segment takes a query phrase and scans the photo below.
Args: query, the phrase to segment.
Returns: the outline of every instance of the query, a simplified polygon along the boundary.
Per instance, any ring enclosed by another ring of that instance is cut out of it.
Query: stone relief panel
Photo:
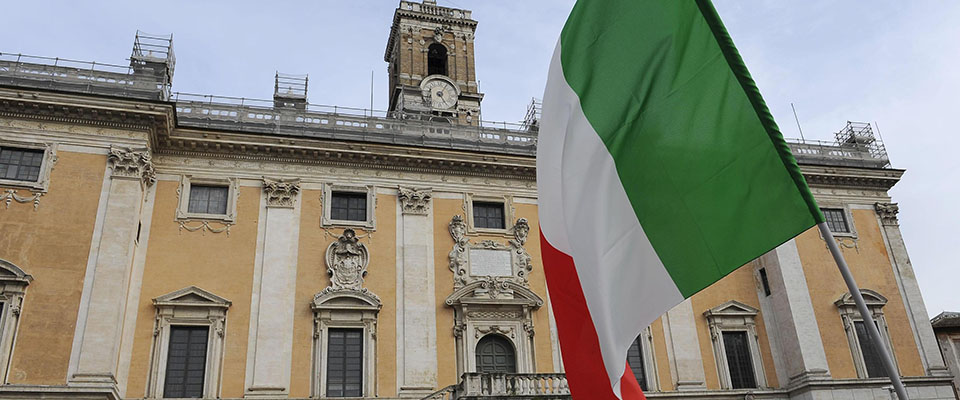
[[[467,236],[467,226],[462,216],[456,215],[449,224],[449,230],[455,244],[449,255],[450,268],[454,275],[455,290],[477,280],[487,281],[487,286],[496,287],[497,284],[508,280],[528,288],[528,275],[532,270],[531,257],[524,247],[530,230],[528,222],[525,218],[518,219],[512,228],[513,237],[506,244],[492,240],[483,240],[473,244]]]

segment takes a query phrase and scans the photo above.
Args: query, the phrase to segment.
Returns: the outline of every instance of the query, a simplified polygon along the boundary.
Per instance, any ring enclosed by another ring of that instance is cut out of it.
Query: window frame
[[[323,183],[321,226],[326,228],[339,227],[362,228],[368,231],[375,231],[376,227],[376,219],[375,215],[376,205],[376,187],[373,185],[354,185],[335,183]],[[364,194],[367,196],[366,205],[366,219],[362,221],[332,219],[332,206],[333,194],[336,193],[351,193]]]
[[[9,384],[9,364],[13,357],[15,340],[20,320],[21,312],[27,288],[33,280],[32,276],[26,273],[20,268],[6,260],[0,259],[0,271],[6,272],[0,276],[0,302],[3,306],[0,310],[0,384]]]
[[[345,327],[327,327],[325,333],[327,337],[326,346],[324,353],[324,376],[322,385],[324,389],[324,397],[335,398],[339,398],[362,397],[365,392],[365,384],[367,380],[364,376],[367,367],[365,362],[366,352],[365,339],[365,329],[362,327],[355,327],[351,328]],[[329,392],[329,377],[328,373],[330,369],[330,358],[332,353],[329,348],[331,344],[330,335],[330,330],[339,331],[359,331],[360,335],[360,345],[361,349],[360,360],[361,369],[360,376],[360,396],[332,396]]]
[[[190,175],[182,175],[180,181],[180,185],[178,189],[178,206],[176,217],[177,221],[200,220],[208,220],[219,221],[228,224],[236,223],[237,213],[237,206],[239,191],[239,186],[238,179],[233,177],[226,178],[204,177],[198,177]],[[228,189],[227,197],[226,214],[193,213],[189,211],[189,203],[192,185],[204,186],[225,187]]]
[[[834,303],[838,310],[847,337],[852,359],[859,379],[870,379],[863,356],[863,352],[859,342],[854,323],[864,321],[850,293],[846,293]],[[882,308],[887,304],[887,299],[876,291],[868,289],[861,289],[861,294],[876,323],[882,339],[881,346],[886,346],[899,373],[899,367]],[[876,379],[890,379],[877,377]]]
[[[464,198],[464,208],[466,215],[467,233],[472,234],[484,234],[501,235],[507,237],[512,237],[515,223],[515,216],[516,212],[512,195],[497,195],[470,193],[465,193]],[[504,228],[489,228],[477,227],[474,216],[474,202],[489,203],[501,203],[503,207]]]
[[[374,397],[376,393],[377,361],[377,325],[378,315],[382,304],[377,296],[368,291],[356,291],[347,289],[333,290],[329,288],[315,295],[311,307],[314,313],[312,393],[311,398],[327,398],[327,385],[329,329],[362,329],[362,372],[361,397]]]
[[[639,344],[643,361],[643,367],[647,388],[644,392],[654,392],[661,391],[656,362],[656,357],[653,342],[653,336],[651,326],[648,326],[636,337],[635,342]]]
[[[231,305],[230,301],[194,286],[190,286],[153,299],[153,304],[156,310],[150,369],[144,398],[164,398],[165,383],[170,339],[172,326],[200,326],[208,328],[206,363],[204,378],[203,398],[217,398],[220,390],[222,365],[224,350],[224,340],[226,329],[226,312]]]
[[[835,232],[831,230],[831,233],[836,237],[842,237],[857,238],[858,236],[851,209],[848,204],[842,204],[827,202],[819,203],[821,212],[825,210],[841,210],[843,214],[848,230],[848,232]]]
[[[44,152],[37,181],[29,181],[0,178],[0,186],[6,187],[27,189],[35,192],[46,193],[49,188],[51,172],[58,158],[57,153],[57,143],[51,142],[47,143],[41,142],[30,142],[2,140],[0,143],[0,148],[7,148],[25,150],[41,150]]]
[[[733,391],[730,375],[730,371],[722,332],[745,332],[756,385],[756,389],[743,388],[735,390],[756,390],[768,388],[756,326],[756,320],[759,310],[739,302],[732,300],[704,312],[709,328],[714,351],[714,356],[721,388]]]

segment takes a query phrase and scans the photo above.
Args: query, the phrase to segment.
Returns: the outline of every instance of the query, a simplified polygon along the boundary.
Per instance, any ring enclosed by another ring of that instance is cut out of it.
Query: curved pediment
[[[488,277],[485,279],[473,281],[454,291],[445,301],[447,305],[455,305],[460,303],[476,301],[487,303],[518,304],[522,304],[537,307],[542,306],[544,302],[541,297],[531,290],[524,286],[516,283],[512,280],[498,279],[495,277]]]
[[[704,315],[708,317],[713,316],[756,316],[760,310],[734,300],[730,300],[718,306],[704,312]]]
[[[382,303],[379,297],[365,288],[359,290],[347,289],[336,289],[328,287],[315,295],[311,306],[314,310],[321,309],[355,309],[378,310],[382,307]]]
[[[877,307],[883,307],[888,301],[882,294],[870,289],[860,289],[860,291],[865,303],[868,307],[872,306]],[[848,292],[841,296],[835,303],[836,307],[841,307],[845,306],[856,307],[856,304],[851,293]]]
[[[26,273],[20,268],[14,264],[6,260],[0,259],[0,281],[18,281],[28,285],[33,280],[32,276]]]
[[[203,289],[194,286],[190,286],[155,298],[154,297],[153,302],[155,306],[181,306],[208,307],[229,308],[232,303],[228,300]]]

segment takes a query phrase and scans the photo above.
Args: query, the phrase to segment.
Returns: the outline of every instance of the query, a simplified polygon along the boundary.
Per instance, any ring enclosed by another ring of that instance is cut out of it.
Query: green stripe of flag
[[[713,8],[709,1],[661,1],[607,0],[602,7],[587,7],[585,0],[576,4],[561,34],[561,61],[566,81],[579,97],[583,111],[614,159],[622,183],[645,233],[682,294],[688,297],[746,263],[824,220],[788,147]]]

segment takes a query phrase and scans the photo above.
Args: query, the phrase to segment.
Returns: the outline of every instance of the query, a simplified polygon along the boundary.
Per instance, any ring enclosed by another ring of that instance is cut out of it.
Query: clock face
[[[429,100],[432,107],[438,109],[449,109],[456,105],[457,101],[457,92],[455,87],[447,81],[439,79],[434,79],[425,83],[423,87],[429,92]]]

